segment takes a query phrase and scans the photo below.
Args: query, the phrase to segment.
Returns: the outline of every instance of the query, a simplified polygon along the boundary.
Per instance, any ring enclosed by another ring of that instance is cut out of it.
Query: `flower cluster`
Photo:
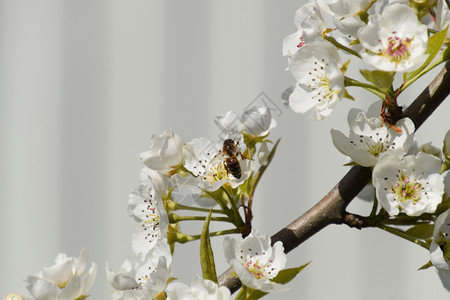
[[[435,33],[441,31],[445,31],[450,21],[450,13],[445,1],[383,1],[361,0],[356,1],[330,0],[309,1],[296,11],[294,21],[297,31],[283,40],[283,55],[288,57],[288,67],[296,81],[295,88],[289,98],[289,106],[294,112],[301,113],[312,111],[310,118],[320,120],[330,115],[336,105],[345,97],[353,99],[346,89],[350,86],[363,87],[383,99],[390,88],[395,72],[413,72],[420,77],[443,44],[443,36]],[[368,82],[361,82],[345,75],[350,60],[343,64],[340,53],[350,55],[377,70],[373,71],[365,70],[364,77]],[[416,79],[405,73],[403,89]],[[328,19],[333,20],[333,24],[325,24]],[[441,62],[446,58],[440,57]],[[431,18],[435,22],[428,22]]]

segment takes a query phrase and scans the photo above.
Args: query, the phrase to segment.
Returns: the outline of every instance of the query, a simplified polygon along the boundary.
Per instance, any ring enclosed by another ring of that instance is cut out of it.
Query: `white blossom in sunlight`
[[[358,35],[361,44],[364,48],[361,54],[362,58],[368,63],[380,70],[401,72],[414,70],[424,63],[427,57],[426,52],[428,40],[427,27],[420,23],[413,9],[407,5],[395,3],[385,8],[381,15],[377,14],[369,16],[369,21],[367,25],[359,30]]]
[[[314,110],[310,117],[313,119],[320,120],[330,115],[336,105],[342,98],[344,90],[344,76],[341,70],[342,65],[340,57],[335,47],[330,43],[326,41],[315,41],[300,48],[291,59],[290,70],[297,81],[297,85],[289,98],[289,106],[295,112],[300,113],[304,113],[311,110]]]
[[[232,174],[227,165],[226,160],[229,156],[222,151],[223,142],[217,144],[205,138],[196,138],[186,144],[191,149],[187,152],[185,163],[186,169],[190,171],[197,180],[196,185],[199,188],[206,191],[215,191],[223,185],[228,183],[233,189],[242,184],[250,175],[254,170],[252,160],[243,158],[240,154],[245,150],[245,144],[242,135],[235,136],[226,134],[224,140],[232,139],[236,147],[235,154],[241,173],[239,178]],[[186,184],[192,184],[193,180],[186,180]]]
[[[47,300],[51,299],[62,300],[66,300],[81,299],[87,296],[87,292],[92,285],[95,279],[97,271],[97,267],[95,263],[91,264],[90,268],[86,271],[87,262],[87,258],[84,250],[82,250],[78,258],[70,257],[65,254],[61,253],[57,255],[53,266],[45,268],[34,276],[30,276],[25,280],[28,283],[27,288],[33,297],[38,300]]]
[[[439,31],[443,30],[449,26],[450,24],[450,11],[447,4],[444,0],[439,0],[436,7],[436,22],[439,27],[438,29]],[[450,27],[446,34],[447,38],[450,38]]]
[[[227,287],[221,286],[219,287],[215,282],[208,280],[204,279],[197,275],[193,279],[190,287],[183,283],[178,281],[174,281],[170,282],[166,288],[167,300],[193,300],[197,299],[208,300],[224,300],[231,299],[231,295],[230,291]]]
[[[376,196],[381,206],[392,216],[398,215],[401,211],[410,216],[418,216],[424,213],[433,213],[436,209],[437,205],[442,201],[442,196],[444,192],[444,180],[443,175],[439,174],[441,163],[440,159],[432,155],[420,151],[417,155],[408,155],[403,158],[394,151],[383,156],[374,167],[372,177],[373,184],[376,189]]]
[[[135,253],[143,259],[151,249],[153,247],[162,239],[167,236],[167,227],[169,223],[168,217],[163,205],[160,193],[157,192],[155,188],[150,185],[141,184],[134,188],[129,196],[128,207],[128,214],[135,219],[140,225],[136,233],[133,234],[132,239],[132,248]]]
[[[167,285],[167,282],[171,275],[172,265],[172,257],[167,240],[163,239],[158,242],[149,252],[142,265],[134,265],[128,260],[123,263],[120,269],[117,273],[113,272],[107,264],[106,271],[108,281],[115,290],[112,295],[114,300],[129,300],[152,299],[160,294],[162,294]]]
[[[168,197],[169,194],[172,187],[172,183],[170,179],[167,177],[158,172],[151,169],[145,166],[141,171],[139,175],[139,179],[140,183],[144,185],[153,186],[158,193],[164,198]]]
[[[183,147],[184,143],[180,137],[171,130],[167,130],[161,135],[153,135],[151,139],[149,151],[138,154],[144,164],[148,167],[167,175],[182,164],[183,160]]]
[[[435,222],[432,242],[431,242],[430,246],[431,262],[436,268],[443,285],[450,292],[450,209],[438,216]]]
[[[228,111],[223,115],[214,117],[214,121],[219,128],[222,132],[227,132],[238,133],[242,127],[240,117],[238,114],[232,111]]]
[[[313,41],[318,38],[322,38],[322,34],[326,29],[321,11],[318,5],[314,0],[301,6],[295,13],[294,22],[298,30],[294,33],[286,37],[283,41],[282,54],[288,57],[288,63],[297,50],[305,44]]]
[[[238,241],[229,237],[225,237],[224,242],[224,252],[225,258],[229,264],[233,267],[234,271],[245,286],[265,292],[280,291],[286,290],[287,287],[270,281],[285,267],[287,259],[282,242],[278,241],[271,247],[271,238],[266,235],[259,235],[253,230],[245,239]]]
[[[357,109],[351,109],[348,115],[348,121],[350,129],[348,138],[341,132],[337,130],[331,129],[331,133],[334,145],[343,154],[348,156],[355,162],[360,165],[365,167],[374,166],[382,155],[389,151],[398,149],[403,153],[407,153],[413,142],[415,128],[414,124],[409,118],[405,118],[398,121],[396,125],[403,132],[397,132],[390,127],[384,124],[378,115],[380,111],[380,102],[375,102],[369,109],[367,114],[361,110]]]

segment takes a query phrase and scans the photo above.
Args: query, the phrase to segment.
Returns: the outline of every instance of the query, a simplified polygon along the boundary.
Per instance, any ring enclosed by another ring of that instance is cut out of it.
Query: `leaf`
[[[205,221],[202,232],[200,242],[200,254],[202,273],[203,278],[213,281],[218,283],[216,270],[215,266],[214,257],[210,241],[209,231],[209,227],[212,211],[212,207]]]
[[[341,70],[342,73],[345,74],[348,68],[349,64],[351,60],[350,58],[349,60],[348,60],[342,65]]]
[[[344,89],[343,97],[347,98],[354,101],[356,99],[351,95],[349,94],[347,89]]]
[[[310,262],[307,263],[299,267],[281,270],[276,277],[271,280],[272,281],[281,284],[285,284],[289,282],[297,276]],[[268,294],[268,293],[258,290],[248,289],[247,295],[247,299],[252,300],[260,299],[261,298]]]
[[[394,72],[388,72],[379,70],[375,70],[371,71],[372,70],[361,69],[360,72],[366,80],[372,83],[377,87],[384,91],[387,91],[391,89],[392,83],[394,79]]]
[[[417,238],[418,239],[422,239],[424,240],[433,236],[434,225],[428,224],[418,224],[408,229],[405,233],[412,236]]]
[[[426,52],[425,50],[425,54],[429,54],[428,58],[422,66],[416,70],[412,72],[408,72],[404,73],[404,80],[405,82],[410,79],[416,76],[417,75],[427,67],[435,57],[439,51],[443,44],[445,40],[448,28],[447,28],[430,37],[428,41],[428,46]]]
[[[423,270],[428,269],[428,268],[433,266],[432,262],[430,261],[427,262],[427,263],[418,269],[419,270]]]
[[[287,269],[281,270],[278,274],[272,281],[277,282],[275,283],[285,284],[295,278],[302,270],[308,266],[311,261],[301,266],[294,268]]]

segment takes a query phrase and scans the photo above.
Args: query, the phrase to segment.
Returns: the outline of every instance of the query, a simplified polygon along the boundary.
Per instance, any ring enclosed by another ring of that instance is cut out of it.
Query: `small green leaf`
[[[343,95],[343,97],[347,98],[354,101],[356,99],[351,95],[349,94],[347,89],[345,89]]]
[[[433,236],[434,225],[430,224],[419,224],[409,228],[406,232],[407,234],[412,236],[418,239],[422,239],[424,240]]]
[[[366,80],[372,83],[377,87],[384,91],[387,91],[391,89],[392,83],[394,79],[394,72],[389,72],[377,70],[370,71],[372,70],[361,69],[360,72]]]
[[[342,73],[345,74],[348,68],[349,64],[351,60],[350,58],[349,60],[348,60],[342,65],[341,70]]]
[[[287,283],[296,277],[310,262],[307,263],[299,267],[281,270],[275,278],[270,281],[272,281],[281,284],[285,284]],[[254,300],[259,299],[263,297],[269,293],[254,289],[249,289],[248,287],[247,294],[247,299],[250,300]]]
[[[308,266],[311,261],[301,266],[295,268],[285,269],[280,271],[277,276],[271,281],[282,284],[285,284],[295,278],[302,270]]]
[[[428,41],[428,46],[426,52],[425,50],[425,54],[429,54],[428,58],[422,66],[416,70],[412,72],[408,72],[404,73],[403,77],[405,82],[410,79],[416,76],[428,66],[438,53],[443,44],[445,40],[448,28],[447,28],[430,37]]]
[[[428,268],[433,266],[434,265],[430,262],[432,261],[428,261],[427,263],[418,269],[419,270],[423,270],[428,269]]]
[[[200,255],[202,272],[203,278],[213,281],[217,283],[217,275],[215,265],[214,257],[210,241],[209,230],[209,225],[211,217],[212,211],[212,207],[205,221],[202,232],[200,242]]]

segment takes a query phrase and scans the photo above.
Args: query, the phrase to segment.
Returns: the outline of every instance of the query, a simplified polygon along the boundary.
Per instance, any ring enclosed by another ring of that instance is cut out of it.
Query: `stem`
[[[353,55],[359,58],[361,58],[360,54],[357,52],[343,45],[338,42],[337,41],[337,40],[332,37],[328,36],[324,36],[324,39],[330,42],[338,48],[347,52],[348,53]]]
[[[426,67],[420,72],[411,78],[407,81],[403,83],[403,85],[400,90],[400,92],[402,92],[409,86],[418,79],[425,74],[443,62],[444,62],[444,58],[443,55],[440,55],[440,56],[437,60],[430,64]]]
[[[236,234],[241,232],[238,229],[234,228],[235,229],[231,229],[219,231],[209,233],[209,237],[218,236],[230,234]],[[190,237],[196,240],[201,238],[201,235],[194,235]]]
[[[372,208],[370,215],[370,218],[372,218],[376,216],[378,205],[378,200],[377,200],[375,191],[375,187],[373,188],[374,190],[374,200]]]
[[[449,170],[450,168],[450,159],[446,159],[442,164],[441,166],[441,170],[440,172],[441,174],[447,170]]]
[[[210,209],[195,207],[178,204],[177,206],[177,210],[183,210],[196,211],[209,213]],[[225,214],[227,213],[223,210],[215,210],[213,209],[213,213]]]
[[[375,86],[371,84],[367,83],[364,83],[346,76],[345,77],[344,82],[345,86],[356,86],[361,87],[371,92],[383,100],[385,99],[385,93],[384,93]]]
[[[429,248],[428,244],[413,237],[405,233],[405,232],[392,227],[386,226],[381,224],[377,226],[377,227],[386,231],[390,233],[398,236],[416,244],[419,245],[428,250]]]
[[[176,214],[171,213],[169,216],[170,223],[175,223],[183,221],[205,221],[207,217],[205,216],[183,216]],[[211,217],[211,220],[214,221],[220,221],[233,223],[233,219],[228,217]]]

